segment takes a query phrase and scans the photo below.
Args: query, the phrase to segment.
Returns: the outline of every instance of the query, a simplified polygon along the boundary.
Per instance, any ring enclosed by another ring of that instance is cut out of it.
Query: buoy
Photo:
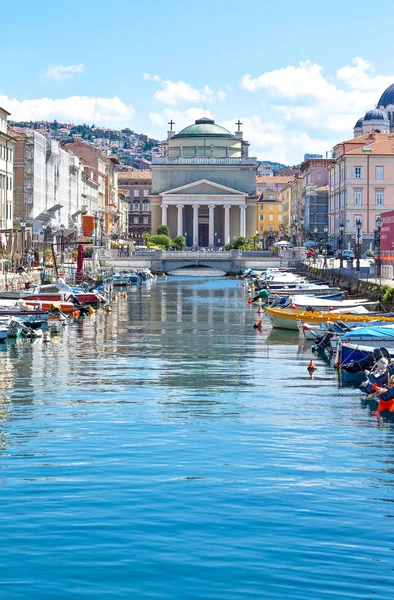
[[[89,305],[88,309],[89,315],[91,315],[95,314],[95,310],[93,309],[91,305]]]
[[[128,293],[124,292],[123,297],[124,300],[128,299],[127,298],[127,294]]]
[[[248,299],[248,304],[249,306],[252,305],[253,302],[251,298]]]
[[[73,313],[75,319],[78,319],[80,316],[80,311],[78,310],[74,310]]]
[[[242,283],[242,287],[245,287],[246,284],[244,283]]]
[[[296,305],[294,304],[292,304],[291,307],[291,309],[294,309],[292,310],[296,309]]]
[[[257,302],[261,304],[262,302],[262,298],[260,297],[258,297]]]
[[[314,363],[312,359],[311,359],[309,364],[307,368],[307,369],[309,372],[313,372],[317,370],[317,368]]]
[[[335,309],[333,307],[328,307],[330,308],[327,310],[332,311]]]

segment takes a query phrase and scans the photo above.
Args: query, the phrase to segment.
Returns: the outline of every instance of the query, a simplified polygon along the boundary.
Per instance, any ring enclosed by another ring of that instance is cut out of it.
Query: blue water
[[[237,280],[171,279],[128,291],[127,301],[121,295],[111,314],[99,313],[65,329],[50,344],[25,342],[4,345],[0,350],[1,395],[0,400],[0,597],[4,599],[124,599],[135,598],[178,599],[387,599],[393,597],[394,434],[393,425],[378,421],[362,403],[357,389],[339,389],[333,369],[320,362],[313,382],[306,371],[311,349],[298,343],[298,334],[271,331],[266,323],[261,334],[252,328],[256,310],[247,306],[245,292]]]

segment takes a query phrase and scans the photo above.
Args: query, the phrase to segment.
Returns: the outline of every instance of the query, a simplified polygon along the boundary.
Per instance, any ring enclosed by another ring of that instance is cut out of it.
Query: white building
[[[13,228],[13,198],[14,180],[13,167],[15,140],[7,132],[7,118],[10,114],[4,109],[0,107],[0,226],[1,230]]]

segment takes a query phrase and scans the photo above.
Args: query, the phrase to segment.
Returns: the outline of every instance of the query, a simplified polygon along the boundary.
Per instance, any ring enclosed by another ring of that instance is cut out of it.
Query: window
[[[134,189],[134,198],[139,198],[139,191],[138,189]]]
[[[360,214],[356,215],[354,215],[354,226],[356,229],[356,225],[357,221],[360,221],[362,224],[362,215]]]
[[[138,212],[140,211],[140,207],[139,203],[135,202],[133,202],[133,212]]]
[[[143,224],[148,224],[149,220],[149,218],[147,217],[143,217]]]
[[[133,220],[134,224],[139,224],[139,217],[134,217]]]
[[[269,204],[269,210],[272,211],[273,209],[273,204]]]
[[[384,178],[384,167],[382,166],[376,166],[375,169],[375,178],[378,180],[383,180]]]
[[[269,200],[273,200],[274,199],[274,195],[273,194],[269,194],[268,197]]]
[[[273,221],[273,215],[271,214],[269,214],[269,221]]]
[[[375,203],[380,206],[384,204],[384,190],[375,190]]]
[[[148,202],[144,202],[143,205],[143,211],[145,212],[149,212],[150,210],[150,203]]]
[[[263,232],[264,232],[264,225],[261,225],[260,227],[260,231]]]
[[[353,178],[356,179],[363,179],[363,171],[364,171],[363,167],[359,166],[355,166],[354,168],[353,166]]]
[[[143,192],[143,194],[144,198],[148,197],[149,193],[149,190],[148,189],[144,189]]]
[[[269,232],[273,232],[274,230],[274,229],[273,225],[269,225]]]
[[[278,215],[278,221],[281,222],[282,220],[282,215],[280,215],[282,214]]]
[[[265,215],[264,214],[260,214],[259,216],[259,220],[262,221],[266,220],[265,219]]]
[[[354,205],[359,206],[363,205],[362,204],[362,190],[354,190]]]

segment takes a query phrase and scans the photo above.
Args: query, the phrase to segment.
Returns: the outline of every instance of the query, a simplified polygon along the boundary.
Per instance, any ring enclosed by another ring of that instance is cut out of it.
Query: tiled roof
[[[294,175],[290,175],[286,176],[257,176],[256,178],[256,182],[261,184],[263,183],[284,184],[285,184],[294,179]]]
[[[133,181],[140,180],[147,180],[151,181],[152,177],[152,171],[148,169],[143,170],[133,169],[135,170],[121,171],[118,174],[118,179],[119,183],[124,184],[130,181],[135,182]]]
[[[366,138],[365,144],[358,147],[345,153],[347,155],[394,155],[394,134],[374,134],[380,137],[374,141]],[[367,146],[371,150],[363,150],[363,148],[367,148]]]

